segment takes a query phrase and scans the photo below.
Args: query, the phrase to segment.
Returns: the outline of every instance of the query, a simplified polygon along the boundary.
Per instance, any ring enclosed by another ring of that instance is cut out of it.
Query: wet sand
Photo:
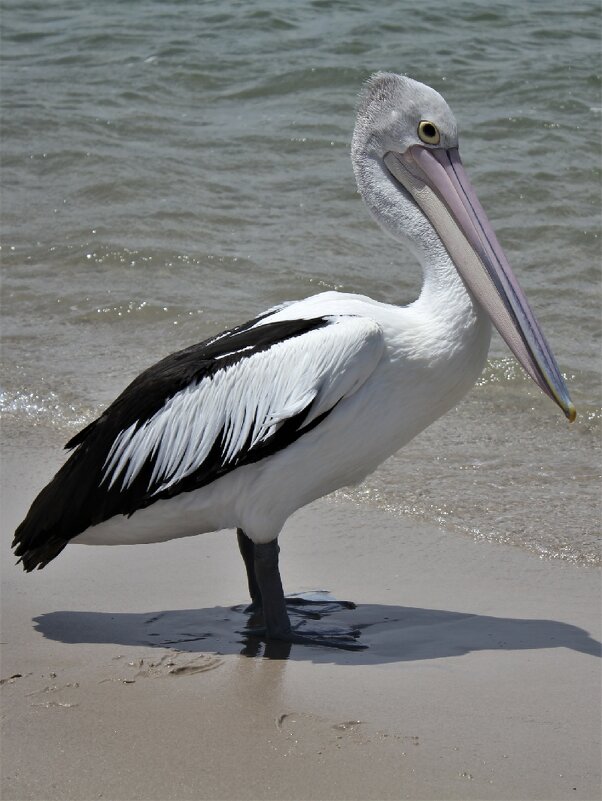
[[[25,575],[8,550],[13,531],[35,494],[62,460],[57,435],[40,428],[26,436],[7,427],[2,465],[2,799],[20,799],[452,799],[594,799],[600,797],[600,575],[595,569],[544,561],[515,548],[472,541],[410,520],[325,499],[291,518],[281,539],[283,579],[288,592],[328,589],[333,596],[358,602],[357,610],[325,611],[328,622],[358,625],[367,650],[355,653],[315,647],[270,648],[240,633],[248,619],[239,606],[247,601],[244,573],[233,532],[223,532],[159,545],[115,548],[71,547],[42,572]]]

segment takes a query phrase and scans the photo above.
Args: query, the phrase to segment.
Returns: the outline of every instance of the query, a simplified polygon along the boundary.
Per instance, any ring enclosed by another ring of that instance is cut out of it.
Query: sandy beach
[[[541,560],[517,548],[475,542],[416,522],[326,499],[296,514],[281,537],[283,578],[288,592],[327,589],[335,598],[355,600],[358,609],[324,613],[330,621],[357,625],[367,649],[358,653],[310,647],[271,647],[240,634],[248,619],[241,607],[247,600],[243,568],[232,531],[158,545],[114,548],[70,547],[44,571],[28,576],[15,566],[9,547],[13,531],[33,497],[62,460],[58,435],[39,427],[26,437],[6,427],[2,468],[2,799],[29,799],[473,799],[595,799],[600,797],[600,582],[597,570]]]

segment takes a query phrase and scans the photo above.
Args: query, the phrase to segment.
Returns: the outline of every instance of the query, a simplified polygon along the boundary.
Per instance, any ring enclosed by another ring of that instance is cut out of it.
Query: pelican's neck
[[[410,247],[417,257],[422,267],[423,279],[420,295],[413,305],[417,308],[428,310],[439,318],[458,317],[465,318],[465,324],[469,323],[471,319],[483,316],[483,312],[481,307],[467,288],[438,236],[431,227],[433,238],[425,239],[417,248],[414,242],[409,242]],[[400,235],[399,239],[403,240],[406,238]]]
[[[412,305],[414,309],[428,313],[442,322],[448,322],[459,328],[477,325],[489,334],[489,321],[481,307],[466,287],[444,245],[428,219],[406,191],[392,181],[380,158],[360,149],[351,153],[358,188],[368,208],[381,227],[395,238],[408,246],[420,262],[423,272],[423,282],[420,296]]]

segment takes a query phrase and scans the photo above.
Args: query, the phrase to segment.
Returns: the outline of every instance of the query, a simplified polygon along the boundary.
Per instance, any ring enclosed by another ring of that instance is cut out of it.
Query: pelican
[[[292,627],[280,578],[278,537],[287,518],[297,509],[341,487],[360,482],[382,462],[457,403],[474,384],[487,360],[492,322],[529,375],[572,421],[577,415],[553,355],[459,160],[457,123],[446,101],[434,89],[402,75],[377,72],[367,81],[360,98],[350,154],[360,195],[381,227],[411,249],[425,273],[419,298],[405,307],[378,302],[362,295],[327,292],[276,307],[245,323],[171,355],[142,372],[101,415],[66,443],[71,456],[38,496],[16,532],[13,547],[26,572],[45,567],[69,543],[112,545],[150,543],[222,529],[236,529],[253,607],[263,612],[262,634],[267,640],[353,647],[355,633],[332,634]]]

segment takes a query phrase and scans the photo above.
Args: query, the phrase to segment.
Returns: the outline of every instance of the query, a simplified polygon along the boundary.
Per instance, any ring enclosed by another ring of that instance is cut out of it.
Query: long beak
[[[458,149],[430,149],[414,144],[403,153],[389,152],[383,157],[387,168],[410,194],[428,218],[442,240],[462,278],[477,300],[488,313],[493,323],[521,364],[541,389],[557,403],[571,422],[576,418],[576,412],[555,359],[525,296],[516,279],[461,163]]]

